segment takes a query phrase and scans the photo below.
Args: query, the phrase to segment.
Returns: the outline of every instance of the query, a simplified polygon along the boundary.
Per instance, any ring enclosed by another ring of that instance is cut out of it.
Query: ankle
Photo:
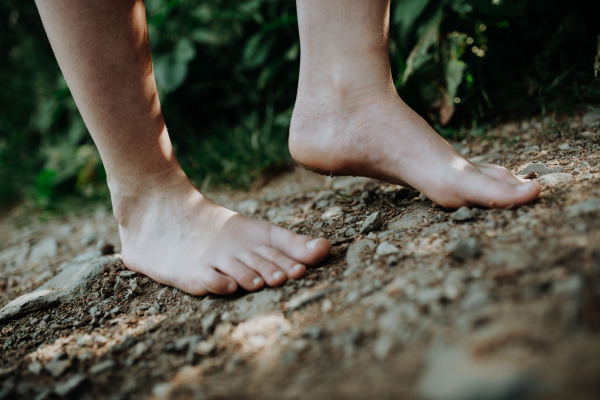
[[[177,165],[157,173],[142,175],[144,176],[118,176],[112,175],[107,178],[113,209],[113,213],[119,225],[125,227],[134,219],[147,208],[164,198],[172,196],[177,193],[187,190],[192,186],[182,169]]]

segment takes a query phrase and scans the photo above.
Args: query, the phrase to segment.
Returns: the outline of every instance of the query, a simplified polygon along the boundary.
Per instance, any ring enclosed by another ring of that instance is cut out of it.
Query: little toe
[[[315,239],[308,236],[300,235],[274,225],[271,230],[271,247],[279,250],[290,258],[304,265],[314,265],[324,260],[329,254],[330,248],[330,244],[326,239],[322,238]]]
[[[218,267],[219,270],[235,280],[241,287],[248,291],[255,291],[264,287],[265,282],[254,270],[248,267],[238,260],[231,260]]]
[[[261,248],[259,252],[261,256],[270,261],[282,270],[284,271],[288,278],[297,279],[304,275],[306,271],[306,267],[302,264],[297,261],[290,258],[280,251],[269,247]]]

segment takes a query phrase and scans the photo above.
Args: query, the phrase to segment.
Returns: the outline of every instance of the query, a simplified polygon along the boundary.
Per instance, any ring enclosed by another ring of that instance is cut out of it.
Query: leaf
[[[401,40],[405,40],[412,28],[427,6],[430,2],[430,0],[421,0],[417,1],[413,0],[403,0],[396,2],[395,7],[394,17],[393,19],[394,23],[399,25]]]
[[[426,56],[429,49],[439,41],[439,33],[443,15],[441,7],[428,22],[423,25],[422,31],[419,35],[420,39],[411,51],[407,60],[407,65],[402,78],[402,84],[404,85],[410,76],[415,71],[415,67]]]

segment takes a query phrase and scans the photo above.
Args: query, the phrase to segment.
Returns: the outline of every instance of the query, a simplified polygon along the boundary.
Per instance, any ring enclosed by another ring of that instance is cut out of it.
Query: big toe
[[[331,245],[328,240],[321,238],[315,239],[304,235],[300,235],[279,227],[273,226],[271,232],[271,241],[273,248],[278,249],[292,259],[302,264],[309,265],[314,265],[324,260],[329,254]]]
[[[499,180],[484,174],[479,174],[466,183],[466,187],[463,187],[464,192],[463,194],[468,203],[488,207],[507,207],[524,204],[534,201],[539,196],[540,190],[540,185],[534,181],[522,183],[518,182],[514,183],[508,183],[504,180]]]

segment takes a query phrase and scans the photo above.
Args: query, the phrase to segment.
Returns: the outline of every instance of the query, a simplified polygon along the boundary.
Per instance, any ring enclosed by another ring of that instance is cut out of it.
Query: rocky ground
[[[305,278],[253,294],[243,293],[230,297],[193,297],[125,269],[118,256],[119,244],[116,225],[107,207],[85,215],[75,214],[16,226],[18,208],[0,219],[0,348],[0,398],[218,399],[227,398],[272,399],[328,398],[427,399],[598,399],[600,387],[600,114],[583,110],[572,116],[543,120],[539,118],[503,124],[479,138],[455,144],[458,151],[475,161],[499,163],[543,184],[542,196],[534,204],[503,210],[468,208],[444,210],[412,190],[360,178],[324,178],[298,169],[285,173],[247,193],[213,193],[212,198],[245,214],[268,220],[302,233],[329,238],[333,244],[332,255],[323,265],[310,269]]]

